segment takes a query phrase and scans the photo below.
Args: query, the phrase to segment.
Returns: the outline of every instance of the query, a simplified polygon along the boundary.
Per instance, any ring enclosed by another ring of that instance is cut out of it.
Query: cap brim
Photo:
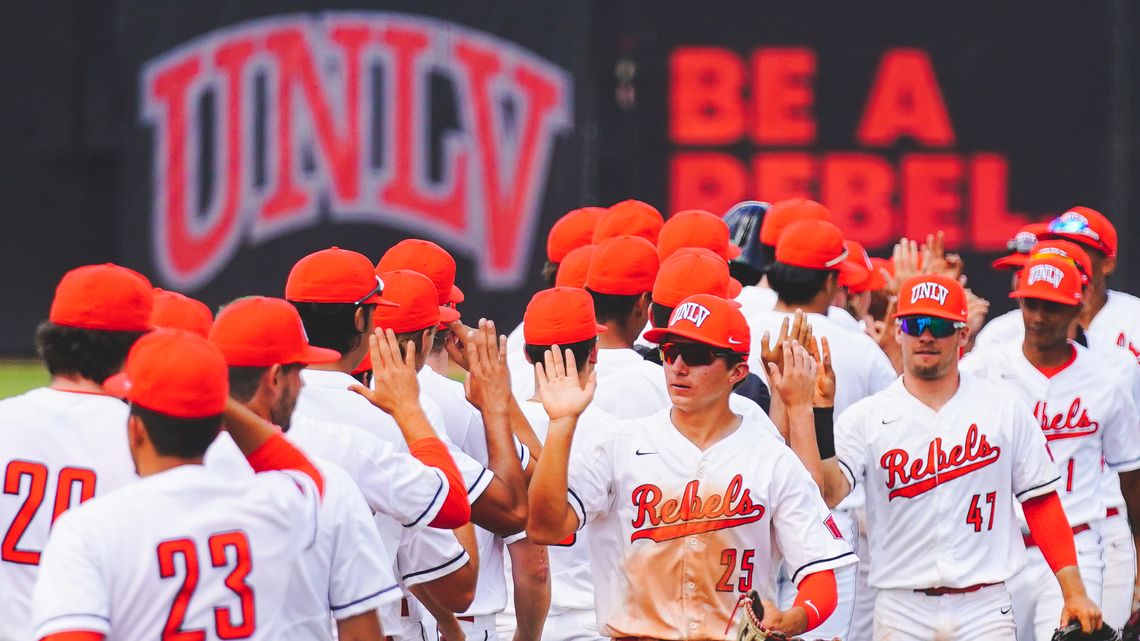
[[[459,319],[460,318],[460,314],[455,308],[447,306],[439,306],[440,314],[440,324],[445,325]]]
[[[866,278],[861,282],[855,285],[847,287],[854,293],[860,293],[870,291],[877,291],[886,287],[887,281],[879,269],[871,269],[868,273]]]
[[[453,284],[451,288],[450,297],[450,302],[456,304],[461,303],[466,299],[463,293],[458,287]]]
[[[998,258],[991,263],[991,267],[997,270],[1006,271],[1017,271],[1021,269],[1029,259],[1029,254],[1016,253]]]
[[[742,252],[740,247],[733,243],[729,243],[725,249],[724,256],[726,260],[730,261],[740,256]]]
[[[737,351],[735,346],[728,344],[727,341],[723,342],[710,341],[707,336],[702,335],[696,327],[691,328],[656,328],[648,331],[642,336],[646,341],[657,344],[664,343],[668,337],[676,337],[685,338],[701,344]]]
[[[131,384],[125,372],[121,372],[106,379],[101,387],[111,396],[121,399],[126,400],[131,386]]]
[[[366,300],[361,304],[375,304],[381,307],[399,308],[400,304],[383,299],[380,295],[375,295]]]
[[[843,275],[854,276],[858,277],[864,274],[867,270],[849,262],[846,259],[834,266],[834,269]]]
[[[730,277],[727,289],[727,298],[731,299],[735,299],[742,293],[743,286],[740,281],[734,278]]]
[[[342,355],[338,352],[330,349],[317,347],[309,345],[305,349],[300,355],[300,358],[294,362],[308,365],[334,362],[340,359]]]
[[[1067,296],[1058,291],[1023,289],[1017,289],[1009,294],[1009,298],[1016,299],[1033,299],[1049,301],[1071,306],[1078,306],[1081,302],[1078,297],[1075,301],[1072,296]]]

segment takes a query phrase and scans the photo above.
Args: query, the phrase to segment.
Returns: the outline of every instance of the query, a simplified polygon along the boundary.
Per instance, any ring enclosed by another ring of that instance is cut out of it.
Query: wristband
[[[825,408],[813,408],[813,413],[817,445],[821,459],[825,460],[836,456],[833,427],[834,407],[827,407]]]

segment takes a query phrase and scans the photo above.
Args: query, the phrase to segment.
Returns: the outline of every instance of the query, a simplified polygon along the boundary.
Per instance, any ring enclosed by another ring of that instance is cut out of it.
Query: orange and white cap
[[[1010,298],[1021,299],[1025,298],[1044,300],[1074,306],[1081,304],[1084,283],[1081,275],[1073,261],[1058,255],[1038,254],[1030,259],[1018,274],[1017,287],[1009,294]]]
[[[332,247],[307,255],[296,263],[289,274],[285,290],[285,298],[290,301],[315,303],[374,304],[381,306],[395,305],[380,298],[385,285],[374,271],[370,260],[358,252]]]
[[[151,318],[154,302],[154,287],[145,277],[133,270],[109,263],[75,268],[64,275],[57,287],[49,313],[49,320],[56,325],[94,330],[139,332],[153,329]]]
[[[1007,255],[1000,257],[992,262],[991,266],[998,270],[1015,271],[1020,269],[1028,259],[1032,248],[1038,241],[1038,237],[1048,231],[1048,223],[1032,223],[1022,227],[1007,243]]]
[[[222,308],[211,329],[209,339],[222,353],[229,366],[248,367],[268,367],[276,365],[302,364],[309,365],[337,361],[342,355],[337,351],[310,345],[300,316],[291,303],[279,298],[252,296],[238,299]]]
[[[525,343],[529,345],[567,345],[595,338],[608,328],[596,322],[593,298],[584,289],[572,287],[555,287],[537,292],[528,304],[524,314],[523,329]]]
[[[128,354],[123,371],[107,379],[104,386],[109,393],[127,399],[133,404],[164,415],[185,419],[196,419],[217,416],[224,410],[229,393],[228,370],[225,358],[219,349],[204,338],[192,332],[175,329],[158,329],[137,340]]]
[[[964,288],[956,279],[940,274],[919,274],[909,278],[901,284],[896,311],[894,318],[909,316],[931,316],[961,322],[967,321],[967,298]]]
[[[738,303],[721,297],[709,294],[698,294],[685,298],[675,307],[665,328],[657,328],[647,331],[644,336],[645,340],[658,344],[666,342],[673,337],[684,338],[700,343],[729,350],[739,354],[748,354],[750,350],[750,329]]]
[[[1079,245],[1071,241],[1060,239],[1047,239],[1036,243],[1030,251],[1027,258],[1045,255],[1053,255],[1066,258],[1073,262],[1080,273],[1084,284],[1088,284],[1091,278],[1092,270],[1091,259],[1086,251]]]
[[[1060,238],[1076,242],[1099,251],[1110,257],[1115,256],[1118,248],[1117,231],[1108,218],[1098,211],[1088,207],[1074,206],[1050,222],[1047,231],[1041,235],[1040,239]]]
[[[679,249],[689,247],[703,247],[730,261],[741,254],[741,249],[730,240],[729,228],[722,218],[703,210],[685,210],[676,213],[667,220],[660,231],[657,242],[658,257],[663,261],[671,256]]]
[[[208,337],[213,321],[213,315],[208,306],[197,300],[183,295],[179,293],[156,288],[153,308],[151,316],[151,323],[157,328],[182,329],[196,333],[204,337]]]

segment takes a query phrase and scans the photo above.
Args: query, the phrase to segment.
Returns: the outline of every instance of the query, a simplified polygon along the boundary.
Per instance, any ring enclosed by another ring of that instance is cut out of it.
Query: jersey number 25
[[[234,567],[224,580],[225,586],[239,597],[241,611],[239,623],[235,623],[231,608],[219,606],[213,608],[217,637],[221,639],[243,639],[252,636],[256,626],[253,591],[245,581],[252,568],[249,540],[241,530],[212,534],[208,540],[210,563],[215,569],[229,566],[231,551],[234,558]],[[162,633],[161,641],[204,641],[206,635],[203,629],[184,630],[182,626],[192,597],[198,586],[200,575],[200,568],[197,547],[191,538],[180,538],[161,542],[157,549],[159,572],[162,579],[174,579],[179,574],[175,558],[180,557],[184,572],[183,581],[174,599]]]

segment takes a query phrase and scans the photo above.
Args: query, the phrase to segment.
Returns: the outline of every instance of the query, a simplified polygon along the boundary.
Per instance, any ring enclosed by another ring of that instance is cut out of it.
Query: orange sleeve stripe
[[[798,586],[798,593],[793,605],[803,608],[807,615],[808,620],[806,632],[816,628],[830,617],[835,611],[838,600],[837,584],[833,570],[826,570],[809,574],[803,578]]]
[[[445,444],[438,438],[429,437],[419,439],[408,445],[411,455],[426,465],[442,470],[448,482],[448,489],[442,508],[428,526],[435,528],[453,529],[469,523],[471,516],[471,509],[462,477]]]
[[[1034,540],[1051,569],[1055,573],[1066,566],[1077,566],[1077,557],[1072,529],[1065,514],[1058,494],[1054,491],[1048,494],[1024,501],[1022,505],[1026,521]]]
[[[99,632],[89,631],[66,631],[44,636],[39,641],[103,641],[106,639],[105,635]]]

